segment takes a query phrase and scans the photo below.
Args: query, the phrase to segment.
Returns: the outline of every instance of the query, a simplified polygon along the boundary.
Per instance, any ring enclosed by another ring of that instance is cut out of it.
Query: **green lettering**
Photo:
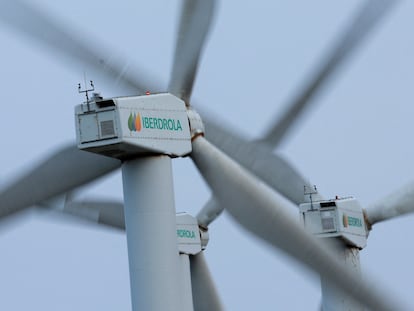
[[[179,120],[160,118],[146,117],[142,117],[142,126],[143,128],[156,129],[162,130],[179,131],[183,131],[182,126]],[[130,126],[131,121],[128,121],[128,126]]]
[[[185,230],[181,229],[177,229],[177,236],[181,238],[189,238],[193,239],[195,238],[195,234],[194,231]]]
[[[147,117],[143,117],[143,122],[144,128],[149,128],[149,121]]]
[[[348,222],[350,226],[358,227],[362,227],[362,223],[361,219],[349,216],[348,217]]]
[[[166,120],[166,121],[168,125],[168,129],[170,130],[173,130],[174,128],[172,119],[170,119]]]

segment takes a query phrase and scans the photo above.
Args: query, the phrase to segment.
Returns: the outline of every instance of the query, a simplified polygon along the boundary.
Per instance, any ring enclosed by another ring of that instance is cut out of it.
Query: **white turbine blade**
[[[273,126],[267,131],[262,140],[273,148],[277,146],[287,133],[295,124],[299,118],[314,101],[313,100],[320,90],[325,87],[328,83],[339,70],[342,65],[362,43],[375,28],[375,27],[386,14],[391,11],[392,6],[396,4],[398,0],[368,0],[361,8],[349,24],[349,26],[342,35],[328,52],[322,59],[318,65],[313,76],[295,93],[295,96],[287,106],[286,104],[287,109]]]
[[[391,297],[386,295],[372,284],[368,285],[350,271],[342,266],[322,242],[310,236],[286,213],[286,209],[290,208],[290,203],[266,185],[245,170],[209,143],[202,137],[198,137],[193,142],[193,150],[191,156],[196,165],[220,202],[225,205],[226,209],[234,218],[238,222],[249,231],[273,246],[282,250],[300,262],[319,273],[323,277],[329,280],[357,301],[373,310],[405,310]]]
[[[303,203],[304,199],[304,186],[311,188],[312,186],[309,182],[305,180],[291,164],[276,154],[273,154],[271,149],[261,143],[252,141],[250,142],[242,138],[238,135],[228,130],[209,119],[203,118],[206,130],[206,138],[237,162],[264,181],[274,189],[293,202],[297,204]]]
[[[0,218],[10,215],[23,209],[42,202],[74,189],[118,168],[121,166],[121,161],[111,158],[79,150],[74,144],[60,149],[49,157],[39,165],[19,178],[14,182],[0,191]]]
[[[192,286],[193,302],[195,311],[208,311],[212,310],[217,311],[223,310],[223,307],[211,276],[203,252],[201,252],[196,255],[190,257],[191,280]]]
[[[278,155],[273,153],[271,149],[265,144],[255,141],[247,141],[231,131],[219,125],[208,118],[204,118],[207,139],[240,164],[265,182],[274,189],[296,204],[301,204],[304,200],[304,187],[312,188],[311,184],[302,177],[290,163]],[[224,208],[217,200],[212,197],[200,211],[197,216],[200,225],[206,227],[220,215]]]
[[[199,212],[196,217],[199,225],[205,228],[208,228],[209,224],[215,220],[223,211],[224,210],[224,206],[219,203],[213,196],[204,206]]]
[[[368,221],[372,225],[379,222],[383,221],[406,214],[414,212],[414,182],[405,186],[365,209],[365,214]]]
[[[184,0],[183,3],[181,16],[176,45],[172,71],[168,89],[171,93],[184,100],[188,104],[190,99],[201,52],[204,45],[209,30],[211,26],[215,8],[215,0]]]
[[[98,201],[86,200],[81,202],[77,201],[72,201],[67,203],[61,211],[63,212],[94,223],[99,224],[105,225],[116,229],[125,230],[124,208],[122,202],[114,201]]]
[[[163,90],[159,86],[148,79],[148,74],[137,68],[129,68],[130,65],[115,59],[112,52],[111,57],[101,51],[113,51],[113,49],[108,48],[94,41],[93,48],[90,43],[81,40],[75,31],[71,31],[64,26],[62,22],[43,12],[22,0],[4,0],[0,2],[0,21],[14,30],[27,37],[46,48],[48,52],[53,52],[54,56],[61,56],[80,65],[94,70],[107,80],[116,83],[132,94],[149,90],[153,92]],[[128,72],[134,72],[134,75],[129,74]]]

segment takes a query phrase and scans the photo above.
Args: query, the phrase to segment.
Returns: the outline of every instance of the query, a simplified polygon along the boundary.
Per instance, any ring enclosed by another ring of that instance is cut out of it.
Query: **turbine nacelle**
[[[195,255],[199,253],[206,248],[209,240],[209,235],[207,230],[200,229],[196,218],[187,213],[176,213],[177,235],[177,243],[180,254]]]
[[[107,99],[97,98],[75,107],[77,143],[80,149],[120,159],[127,159],[152,154],[164,154],[173,157],[185,156],[192,152],[191,142],[192,138],[204,133],[204,126],[197,112],[186,106],[184,101],[169,93],[159,93],[150,95],[123,97]]]
[[[346,198],[338,198],[331,200],[323,200],[308,202],[300,204],[300,210],[301,220],[306,230],[312,234],[318,237],[330,238],[335,237],[343,239],[347,245],[361,249],[365,247],[367,242],[368,230],[365,224],[363,210],[358,201],[351,196]]]

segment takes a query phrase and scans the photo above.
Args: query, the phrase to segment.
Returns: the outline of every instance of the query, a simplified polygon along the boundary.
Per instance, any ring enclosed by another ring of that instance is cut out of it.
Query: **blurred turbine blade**
[[[204,206],[199,212],[196,217],[199,225],[207,229],[211,222],[213,222],[222,212],[224,210],[224,206],[219,203],[213,196]]]
[[[7,186],[0,191],[0,218],[11,214],[64,193],[89,182],[114,170],[121,166],[121,162],[115,159],[98,155],[84,151],[79,150],[76,145],[69,145],[52,154],[45,160],[23,176],[19,178],[13,183]]]
[[[404,215],[410,213],[414,213],[414,183],[410,183],[379,201],[365,209],[365,214],[368,221],[370,225],[396,217]]]
[[[215,8],[215,0],[184,0],[182,6],[182,10],[177,39],[172,71],[170,79],[170,83],[168,89],[171,93],[184,100],[188,106],[190,99],[202,49],[212,22]]]
[[[80,202],[76,201],[68,202],[61,211],[63,212],[91,222],[108,226],[117,229],[121,230],[125,230],[125,224],[123,204],[122,202],[114,201],[96,201],[89,200]]]
[[[223,127],[217,124],[208,118],[203,117],[206,130],[206,138],[230,157],[264,181],[274,189],[293,202],[299,204],[304,202],[304,186],[312,188],[312,185],[302,177],[292,165],[277,154],[273,154],[271,149],[266,145],[259,142],[252,141],[250,142],[242,138],[238,135]]]
[[[282,250],[300,262],[319,273],[323,277],[330,281],[357,301],[373,310],[405,310],[389,295],[385,295],[375,288],[374,284],[368,285],[339,263],[333,254],[321,241],[314,238],[304,231],[285,210],[290,207],[290,203],[281,196],[241,167],[221,152],[202,137],[198,137],[193,142],[193,149],[191,157],[219,201],[225,206],[227,211],[246,229],[272,246]]]
[[[117,61],[112,57],[107,56],[101,51],[112,51],[95,42],[93,44],[82,41],[74,31],[70,31],[63,26],[62,22],[43,12],[22,0],[5,0],[0,2],[0,20],[13,29],[47,48],[48,50],[52,50],[55,56],[62,56],[81,65],[83,67],[91,68],[101,75],[107,80],[116,83],[132,94],[149,90],[153,92],[163,89],[147,79],[143,79],[140,77],[147,77],[147,74],[136,68],[125,70],[129,65],[123,62]],[[134,72],[133,76],[127,72]]]
[[[64,206],[65,206],[72,195],[72,192],[67,192],[69,193],[64,193],[46,200],[41,202],[36,205],[39,207],[41,207],[49,209],[59,210],[63,210]]]
[[[204,252],[201,252],[196,255],[190,257],[191,280],[192,286],[193,302],[195,311],[208,311],[213,310],[218,311],[223,310],[223,307],[213,281],[204,256]]]
[[[294,97],[289,104],[285,106],[287,109],[273,126],[267,131],[262,140],[274,149],[277,146],[296,123],[301,115],[305,112],[314,101],[314,97],[320,92],[339,70],[341,65],[351,56],[353,51],[372,33],[375,27],[379,22],[391,9],[392,5],[396,4],[397,0],[368,0],[361,8],[349,24],[349,26],[342,35],[328,52],[322,59],[317,67],[313,76],[305,82],[305,84],[296,92]]]

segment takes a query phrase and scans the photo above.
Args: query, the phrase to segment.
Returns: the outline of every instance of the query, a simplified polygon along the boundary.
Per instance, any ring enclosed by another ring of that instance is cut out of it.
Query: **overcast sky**
[[[279,151],[316,185],[325,197],[354,195],[365,206],[414,179],[414,149],[412,135],[414,128],[413,58],[414,46],[412,38],[414,2],[402,0],[318,97],[315,106],[302,120]],[[195,102],[205,110],[215,114],[247,138],[259,137],[283,109],[283,105],[295,92],[346,24],[361,1],[298,1],[242,1],[220,1],[214,26],[205,49],[193,94]],[[0,229],[0,310],[131,310],[125,234],[120,232],[41,214],[30,214]],[[46,50],[2,26],[0,30],[1,51],[2,134],[2,183],[6,183],[18,173],[31,166],[59,146],[75,139],[73,108],[84,100],[77,92],[77,84],[83,80],[84,71],[104,97],[123,95],[119,87],[102,81],[87,69],[56,58]],[[269,248],[243,230],[224,213],[210,228],[210,240],[206,255],[222,299],[228,310],[317,310],[321,296],[318,277],[275,250]],[[30,0],[33,4],[55,16],[92,45],[102,41],[109,47],[104,51],[110,56],[144,68],[166,86],[169,76],[180,0],[135,1],[123,0],[115,2],[67,0],[58,1]],[[368,246],[361,253],[362,268],[368,282],[374,280],[409,305],[414,306],[412,291],[414,249],[412,240],[414,215],[375,225],[369,237]],[[176,209],[195,215],[209,197],[210,192],[189,159],[178,159],[174,162]],[[79,196],[123,200],[120,174],[116,173],[82,191]]]

